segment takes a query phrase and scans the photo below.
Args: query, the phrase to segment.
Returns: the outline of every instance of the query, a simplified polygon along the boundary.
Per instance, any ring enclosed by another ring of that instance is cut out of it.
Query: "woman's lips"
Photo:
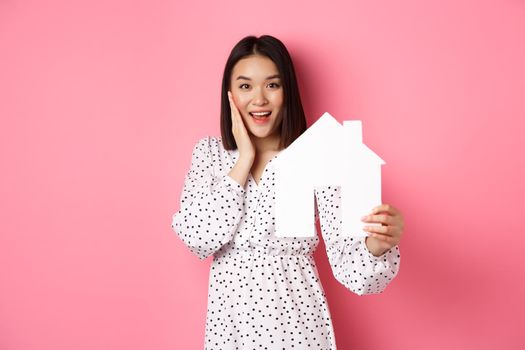
[[[253,120],[256,124],[264,124],[268,122],[270,118],[271,112],[270,110],[268,115],[263,116],[253,115],[252,112],[249,113]]]
[[[259,119],[253,118],[253,121],[257,124],[264,124],[268,122],[269,120],[269,118],[267,117],[265,118]]]

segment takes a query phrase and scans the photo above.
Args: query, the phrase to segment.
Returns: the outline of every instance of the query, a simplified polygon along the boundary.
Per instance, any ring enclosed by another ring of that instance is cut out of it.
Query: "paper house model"
[[[324,113],[316,122],[274,159],[276,192],[275,216],[276,222],[276,237],[313,237],[316,233],[315,223],[314,188],[321,186],[341,186],[342,236],[361,237],[368,235],[363,230],[363,225],[373,225],[361,221],[361,217],[368,214],[376,206],[381,204],[381,165],[386,163],[362,142],[362,123],[358,120],[345,120],[342,125],[328,113]]]

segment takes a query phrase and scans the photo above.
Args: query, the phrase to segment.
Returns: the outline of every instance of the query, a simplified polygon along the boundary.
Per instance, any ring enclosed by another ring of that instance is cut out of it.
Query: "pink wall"
[[[333,280],[322,244],[316,255],[332,314],[339,349],[519,349],[525,340],[523,325],[525,285],[523,274],[525,171],[523,152],[525,148],[525,2],[518,0],[467,1],[454,0],[346,1],[309,4],[304,1],[98,1],[14,1],[0,1],[0,348],[4,350],[63,349],[200,349],[203,345],[209,265],[189,253],[171,230],[171,216],[177,209],[182,183],[194,142],[203,135],[219,135],[218,114],[221,72],[232,45],[247,34],[272,34],[285,42],[295,61],[309,125],[326,110],[339,119],[363,119],[365,142],[387,161],[383,174],[384,202],[400,207],[406,218],[400,273],[382,295],[358,297]]]

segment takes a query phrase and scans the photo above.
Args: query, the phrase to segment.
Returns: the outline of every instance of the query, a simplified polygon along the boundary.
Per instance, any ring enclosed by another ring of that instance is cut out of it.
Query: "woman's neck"
[[[274,136],[270,136],[263,138],[252,137],[252,143],[253,141],[257,154],[261,154],[269,152],[277,152],[281,149],[279,149],[280,138],[279,134]]]

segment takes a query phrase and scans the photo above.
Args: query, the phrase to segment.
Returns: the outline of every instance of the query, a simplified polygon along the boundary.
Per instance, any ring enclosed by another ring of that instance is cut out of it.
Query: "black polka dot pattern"
[[[209,278],[208,309],[206,321],[205,350],[260,349],[337,349],[329,310],[313,256],[319,242],[318,236],[305,238],[275,237],[274,188],[275,173],[270,159],[258,184],[250,175],[244,187],[227,175],[238,159],[238,150],[228,151],[223,148],[221,138],[208,136],[199,140],[193,149],[191,166],[186,176],[182,192],[179,211],[173,215],[172,228],[188,248],[201,259],[214,255]],[[380,257],[373,256],[366,247],[363,240],[341,236],[340,186],[315,187],[316,216],[319,220],[329,259],[335,277],[347,288],[358,295],[381,293],[398,272],[400,260],[399,246],[394,247]]]

